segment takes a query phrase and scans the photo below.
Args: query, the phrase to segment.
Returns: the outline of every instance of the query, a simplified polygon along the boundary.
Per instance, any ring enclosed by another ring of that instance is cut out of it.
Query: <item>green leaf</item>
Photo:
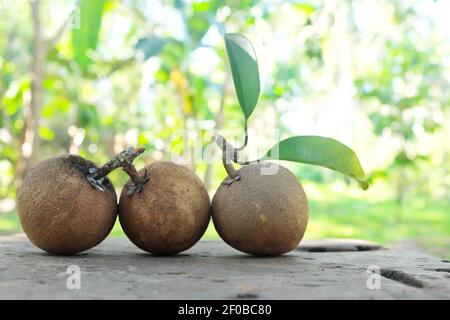
[[[316,11],[316,7],[308,2],[301,1],[299,2],[294,2],[293,5],[294,9],[304,13],[309,16],[310,15]]]
[[[260,92],[260,81],[256,54],[250,40],[239,34],[225,34],[225,40],[226,48],[229,59],[232,74],[235,88],[241,108],[247,120],[252,113],[258,101]]]
[[[146,60],[154,56],[159,54],[163,49],[167,41],[166,39],[154,36],[148,36],[150,37],[141,38],[138,42],[135,47],[137,51],[141,51],[144,55],[144,59]]]
[[[52,141],[54,139],[55,135],[53,131],[48,127],[41,127],[39,130],[39,134],[41,138],[48,141]]]
[[[342,173],[352,177],[359,182],[360,186],[365,190],[369,188],[366,180],[366,176],[354,151],[345,145],[333,139],[317,136],[297,136],[283,140],[269,150],[263,159],[270,160],[268,159],[285,160],[316,165],[328,168]]]
[[[72,45],[74,52],[75,60],[84,73],[86,71],[92,62],[91,58],[88,56],[88,52],[97,48],[98,41],[102,18],[105,8],[106,0],[79,0],[79,15],[80,23],[79,28],[75,26],[72,30]]]
[[[81,102],[77,111],[77,124],[82,127],[85,128],[89,127],[98,128],[100,127],[100,118],[96,106],[88,103]]]

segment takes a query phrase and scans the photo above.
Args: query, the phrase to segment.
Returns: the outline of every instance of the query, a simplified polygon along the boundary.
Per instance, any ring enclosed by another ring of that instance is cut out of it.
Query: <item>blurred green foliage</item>
[[[423,37],[423,28],[413,26],[404,32],[402,37],[395,39],[389,39],[385,45],[379,63],[355,81],[359,96],[363,101],[376,102],[368,107],[368,116],[372,123],[374,133],[379,136],[386,134],[397,139],[399,146],[390,163],[379,170],[374,171],[372,178],[393,178],[397,186],[396,197],[401,206],[404,201],[411,184],[423,183],[422,179],[417,178],[424,174],[428,175],[426,167],[430,165],[431,156],[418,150],[417,142],[418,137],[425,134],[431,135],[440,129],[445,119],[442,113],[447,113],[450,100],[450,95],[448,89],[448,76],[443,71],[441,49],[435,38]],[[406,7],[400,3],[394,6],[396,22],[411,25],[420,13],[417,9]]]
[[[249,145],[260,144],[259,156],[280,139],[297,134],[318,134],[342,140],[355,150],[370,178],[372,187],[363,198],[350,196],[354,188],[347,179],[328,170],[299,165],[289,166],[303,181],[331,185],[340,184],[347,192],[336,193],[329,189],[320,189],[322,196],[312,196],[310,237],[332,236],[361,237],[387,242],[402,237],[414,238],[435,234],[449,241],[448,216],[450,209],[450,123],[449,119],[450,41],[446,27],[449,4],[444,0],[355,1],[195,0],[120,0],[89,1],[41,0],[41,25],[44,40],[52,40],[68,16],[68,23],[54,43],[50,41],[44,56],[43,99],[36,121],[40,143],[38,160],[68,152],[79,154],[100,164],[130,144],[144,146],[148,150],[136,165],[166,159],[194,148],[200,137],[202,148],[206,148],[215,130],[231,133],[230,140],[237,145],[242,143],[244,121],[232,85],[223,36],[224,32],[236,32],[246,35],[255,46],[260,67],[261,89],[260,101],[252,116]],[[8,209],[4,202],[14,198],[27,160],[26,130],[35,80],[31,71],[36,41],[30,1],[9,1],[7,8],[0,9],[0,181],[0,211]],[[189,164],[205,182],[211,195],[226,174],[220,163],[207,164],[199,158]],[[17,230],[17,221],[12,214],[0,214],[0,232]],[[118,189],[127,179],[120,171],[110,176]],[[385,228],[396,220],[395,228]]]

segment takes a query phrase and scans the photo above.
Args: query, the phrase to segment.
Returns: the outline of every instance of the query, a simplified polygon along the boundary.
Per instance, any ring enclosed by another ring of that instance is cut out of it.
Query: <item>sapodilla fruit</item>
[[[132,242],[141,249],[156,255],[173,255],[188,249],[198,242],[206,230],[210,217],[210,200],[202,181],[189,168],[170,162],[157,162],[149,165],[137,173],[140,177],[147,177],[148,182],[139,188],[139,192],[134,192],[133,182],[129,181],[123,189],[119,201],[119,220],[125,233]]]
[[[49,253],[66,255],[78,253],[89,249],[97,245],[105,239],[113,227],[117,214],[117,198],[113,187],[107,176],[101,179],[102,187],[96,188],[88,181],[87,177],[98,169],[95,164],[78,156],[72,155],[66,155],[42,161],[30,170],[18,191],[17,202],[18,213],[23,230],[34,245]],[[103,187],[103,191],[99,190]]]
[[[307,198],[302,186],[295,176],[287,169],[272,163],[270,171],[275,170],[276,174],[269,174],[266,167],[266,175],[262,164],[258,163],[244,166],[237,171],[237,178],[225,180],[218,189],[212,201],[212,218],[215,228],[222,239],[233,248],[246,253],[258,256],[277,256],[288,252],[297,247],[303,237],[308,221],[308,207]]]

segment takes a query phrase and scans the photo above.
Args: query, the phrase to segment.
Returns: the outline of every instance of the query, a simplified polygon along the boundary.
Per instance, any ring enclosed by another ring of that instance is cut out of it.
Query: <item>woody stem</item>
[[[222,152],[222,162],[224,167],[228,174],[228,175],[231,179],[235,179],[239,176],[237,171],[232,164],[232,161],[234,157],[235,149],[232,145],[228,143],[224,137],[220,135],[216,135],[215,140],[216,144],[221,148]]]
[[[142,178],[143,177],[140,177],[136,169],[132,164],[127,163],[122,166],[123,171],[127,173],[134,185],[135,184],[141,182]]]
[[[106,176],[114,170],[120,167],[124,168],[124,172],[125,171],[129,174],[134,182],[133,178],[137,179],[137,172],[135,168],[132,164],[136,157],[137,157],[145,151],[145,148],[141,147],[130,147],[115,156],[103,166],[97,170],[95,174],[91,177],[98,180]],[[127,172],[130,171],[130,173]]]

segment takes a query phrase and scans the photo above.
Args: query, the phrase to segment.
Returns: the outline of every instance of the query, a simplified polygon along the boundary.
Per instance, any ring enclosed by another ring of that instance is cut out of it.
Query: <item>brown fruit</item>
[[[89,249],[97,245],[105,239],[113,227],[117,214],[117,198],[113,187],[108,178],[104,178],[103,184],[107,189],[103,192],[93,188],[86,178],[89,168],[97,168],[93,163],[80,157],[71,154],[42,161],[29,171],[18,192],[17,203],[18,213],[23,230],[31,241],[38,247],[45,251],[55,254],[75,254]]]
[[[240,179],[228,184],[224,183],[218,189],[212,201],[212,220],[217,231],[223,240],[232,247],[243,252],[259,256],[274,256],[286,253],[297,247],[303,237],[308,222],[308,207],[306,195],[301,185],[295,176],[286,168],[279,166],[276,175],[261,175],[261,165],[253,164],[242,167],[238,172]]]
[[[132,185],[131,181],[127,183],[121,194],[119,204],[119,220],[126,235],[138,247],[156,255],[172,255],[188,249],[198,242],[206,230],[210,217],[210,200],[202,181],[190,170],[186,167],[169,162],[156,162],[139,171],[139,175],[143,176],[146,169],[149,180],[143,187],[141,191],[130,196],[126,194]]]

